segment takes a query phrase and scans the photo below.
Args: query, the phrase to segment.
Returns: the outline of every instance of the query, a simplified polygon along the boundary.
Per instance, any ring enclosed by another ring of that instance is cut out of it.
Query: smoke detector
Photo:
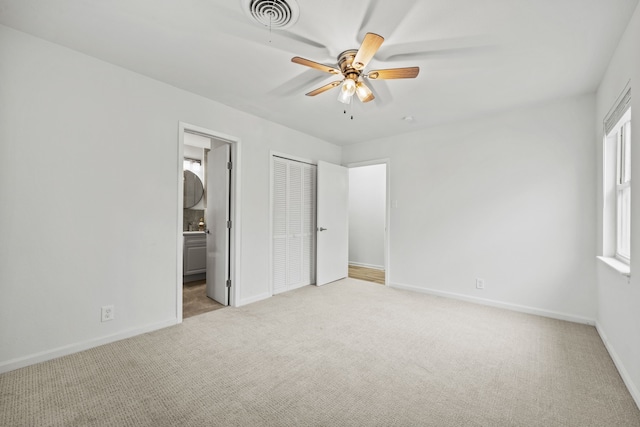
[[[295,0],[242,0],[243,9],[246,15],[260,25],[272,29],[284,29],[288,28],[297,22],[299,15],[299,7]]]

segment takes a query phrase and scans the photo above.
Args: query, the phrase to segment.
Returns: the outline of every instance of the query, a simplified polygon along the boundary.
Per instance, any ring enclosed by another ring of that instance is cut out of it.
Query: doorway
[[[315,162],[281,153],[271,152],[271,162],[270,197],[271,201],[270,228],[271,241],[270,260],[270,293],[273,295],[313,284],[320,286],[347,277],[348,267],[348,214],[347,210],[348,194],[348,168],[322,161]]]
[[[387,160],[355,164],[349,165],[349,277],[385,285],[388,277],[387,259],[388,197]]]
[[[271,254],[271,294],[274,295],[315,283],[316,277],[315,264],[316,252],[316,188],[317,166],[311,162],[303,159],[296,159],[278,154],[272,153],[271,160],[271,237],[272,241]]]
[[[178,320],[236,304],[238,291],[237,268],[237,235],[239,231],[239,219],[237,203],[238,195],[237,179],[239,166],[238,158],[239,140],[213,131],[186,124],[180,122],[179,143],[179,183],[177,289],[176,311]]]

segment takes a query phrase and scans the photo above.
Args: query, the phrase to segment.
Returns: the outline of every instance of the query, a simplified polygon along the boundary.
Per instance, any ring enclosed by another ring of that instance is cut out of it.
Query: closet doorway
[[[362,163],[349,165],[349,277],[386,285],[388,278],[388,260],[387,241],[388,219],[388,193],[387,160]]]
[[[306,160],[289,158],[283,155],[271,154],[271,235],[272,239],[271,286],[272,295],[277,294],[315,283],[316,279],[316,200],[317,166]]]

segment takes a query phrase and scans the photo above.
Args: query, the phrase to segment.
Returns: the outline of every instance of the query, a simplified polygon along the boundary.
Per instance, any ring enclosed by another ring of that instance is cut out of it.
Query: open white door
[[[348,277],[348,168],[337,165],[319,161],[317,166],[317,255],[316,278],[316,285],[323,285],[343,278]]]
[[[230,173],[228,166],[230,159],[230,147],[228,143],[214,142],[214,148],[207,153],[206,170],[207,191],[206,212],[207,242],[206,281],[206,293],[208,297],[226,306],[229,302],[228,282],[229,276],[229,238],[230,234],[229,223],[229,207],[230,199],[229,195]]]

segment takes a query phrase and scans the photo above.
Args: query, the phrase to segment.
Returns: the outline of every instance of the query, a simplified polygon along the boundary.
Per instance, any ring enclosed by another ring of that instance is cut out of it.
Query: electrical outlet
[[[485,289],[485,283],[484,279],[477,278],[476,281],[476,288],[481,290]]]
[[[112,305],[109,305],[101,307],[101,321],[104,322],[113,320],[115,317],[115,313],[114,306]]]

